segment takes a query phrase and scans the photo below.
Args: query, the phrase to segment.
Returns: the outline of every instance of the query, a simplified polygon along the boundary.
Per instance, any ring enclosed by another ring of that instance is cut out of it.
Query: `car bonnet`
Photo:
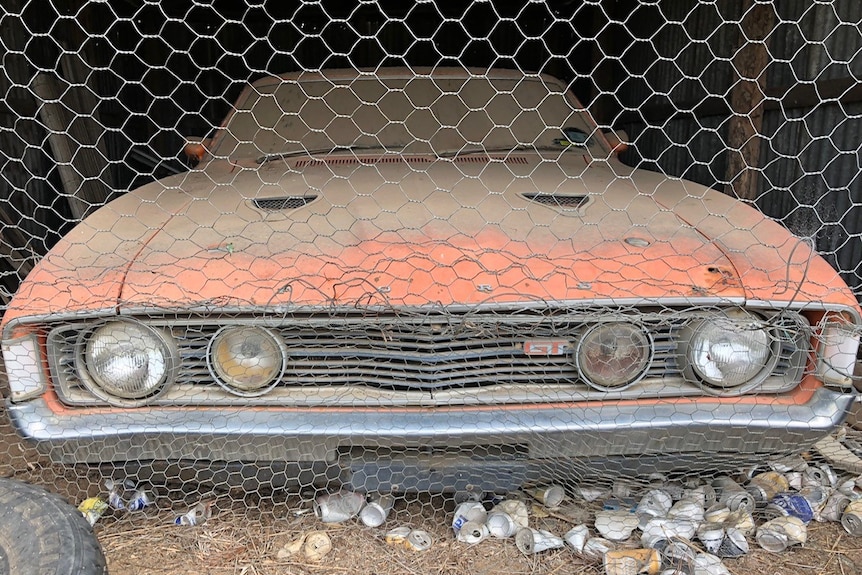
[[[695,296],[740,297],[744,293],[733,266],[719,247],[627,179],[619,179],[606,162],[587,163],[578,155],[559,163],[535,154],[511,154],[497,157],[482,156],[469,162],[419,158],[383,160],[351,156],[271,162],[256,170],[239,169],[225,175],[225,182],[198,193],[140,250],[125,279],[120,304],[131,307],[246,306],[297,305],[469,305],[526,301],[686,297]]]

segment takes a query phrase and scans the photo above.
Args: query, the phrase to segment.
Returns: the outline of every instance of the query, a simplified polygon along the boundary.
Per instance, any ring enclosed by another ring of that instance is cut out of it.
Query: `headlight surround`
[[[219,330],[210,341],[207,349],[208,363],[211,374],[222,387],[233,394],[246,397],[259,396],[269,391],[279,382],[285,370],[287,353],[285,345],[279,336],[268,329],[255,326],[228,326]]]
[[[741,310],[730,310],[724,313],[689,323],[683,331],[682,341],[686,347],[683,358],[685,377],[698,383],[704,390],[717,395],[735,395],[746,392],[760,384],[768,376],[778,359],[780,342],[773,328],[757,316]]]
[[[106,322],[82,334],[78,344],[78,370],[84,382],[93,393],[111,404],[125,406],[140,405],[162,392],[175,376],[178,364],[175,341],[167,333],[136,321],[123,319]]]
[[[651,363],[654,352],[652,338],[641,326],[623,322],[609,322],[590,327],[579,340],[575,352],[575,362],[581,377],[593,388],[604,391],[618,391],[636,383],[644,376]]]
[[[852,388],[857,355],[860,341],[860,327],[853,322],[852,316],[839,313],[826,313],[818,324],[817,355],[817,373],[825,383],[848,389]]]

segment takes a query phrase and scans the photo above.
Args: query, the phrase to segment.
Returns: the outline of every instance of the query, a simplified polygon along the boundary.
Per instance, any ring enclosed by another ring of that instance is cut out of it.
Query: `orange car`
[[[67,235],[26,279],[3,318],[3,351],[11,391],[7,408],[18,430],[58,461],[88,463],[157,460],[282,462],[365,489],[519,485],[552,470],[663,470],[730,467],[807,447],[841,423],[854,397],[850,378],[859,342],[860,309],[841,277],[805,242],[743,203],[694,183],[627,167],[615,155],[622,135],[603,135],[578,101],[554,78],[511,71],[383,69],[372,72],[328,71],[263,78],[248,86],[213,138],[188,148],[201,159],[196,169],[143,186],[107,204]]]

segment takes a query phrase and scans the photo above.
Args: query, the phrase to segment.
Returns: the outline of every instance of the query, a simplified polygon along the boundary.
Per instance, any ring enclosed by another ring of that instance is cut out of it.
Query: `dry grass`
[[[380,528],[369,528],[356,521],[343,524],[322,524],[311,513],[296,517],[289,512],[282,515],[259,509],[249,510],[233,507],[221,510],[206,524],[193,527],[180,527],[172,524],[173,514],[161,510],[146,517],[109,518],[96,530],[108,558],[111,575],[178,573],[194,569],[211,574],[325,574],[350,573],[400,575],[496,574],[600,573],[600,566],[587,563],[565,550],[525,558],[516,548],[513,540],[488,540],[474,547],[456,542],[447,526],[452,517],[442,509],[436,510],[424,502],[415,501],[400,505],[395,517]],[[280,560],[277,553],[285,544],[315,530],[326,530],[334,549],[319,562],[310,561],[301,553]],[[422,552],[413,551],[404,547],[387,545],[384,540],[385,531],[400,524],[428,530],[435,540],[432,549]],[[556,519],[546,519],[544,526],[559,529],[566,524]]]
[[[322,524],[311,513],[296,517],[289,506],[270,508],[244,508],[228,501],[207,524],[193,527],[180,527],[172,524],[176,513],[166,509],[153,509],[144,513],[104,518],[96,530],[108,558],[111,575],[155,575],[191,572],[238,575],[303,574],[315,575],[349,573],[391,575],[534,575],[573,574],[596,575],[604,572],[601,564],[588,562],[565,548],[527,557],[518,552],[513,540],[489,539],[473,547],[455,541],[448,526],[452,514],[435,501],[400,502],[395,516],[380,528],[367,528],[357,521],[341,524]],[[811,523],[807,544],[776,555],[755,547],[747,557],[724,561],[733,575],[774,574],[855,575],[862,573],[862,540],[847,535],[838,524]],[[313,530],[326,530],[334,549],[319,562],[308,561],[301,553],[283,559],[278,559],[278,551],[286,544]],[[400,524],[425,529],[432,533],[434,544],[429,551],[419,552],[385,544],[384,535],[387,530]],[[571,523],[557,517],[535,519],[535,525],[561,534]]]

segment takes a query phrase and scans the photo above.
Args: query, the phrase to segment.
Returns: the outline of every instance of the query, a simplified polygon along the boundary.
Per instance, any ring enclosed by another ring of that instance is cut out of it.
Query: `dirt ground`
[[[382,528],[368,528],[356,520],[345,524],[323,524],[310,513],[310,495],[210,493],[172,489],[163,497],[166,487],[156,489],[156,503],[140,512],[114,512],[101,518],[94,530],[105,551],[111,575],[157,575],[183,573],[250,575],[334,575],[345,573],[379,575],[503,575],[604,574],[602,563],[588,562],[567,549],[553,550],[529,557],[520,553],[512,540],[489,539],[472,547],[454,540],[449,527],[454,501],[424,496],[398,502],[392,515]],[[770,574],[862,575],[862,538],[853,538],[836,523],[811,523],[806,544],[775,555],[758,548],[752,539],[752,551],[744,558],[723,561],[733,575]],[[0,424],[0,476],[10,476],[42,485],[76,503],[99,492],[103,478],[97,471],[52,465],[19,441],[7,423]],[[286,545],[318,529],[327,532],[333,549],[319,561],[309,561],[302,553],[286,556],[278,552]],[[531,519],[531,526],[562,534],[577,522],[588,521],[593,510],[582,503],[575,503],[549,517]],[[385,531],[402,525],[428,530],[434,541],[430,551],[419,552],[384,542]],[[204,525],[175,526],[174,519],[202,498],[213,502],[213,516]]]

